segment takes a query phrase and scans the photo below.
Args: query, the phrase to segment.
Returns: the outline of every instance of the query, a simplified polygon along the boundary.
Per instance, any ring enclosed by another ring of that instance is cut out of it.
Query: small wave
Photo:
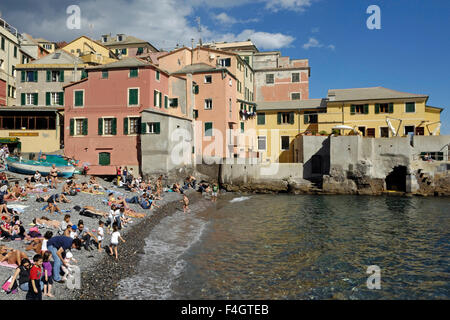
[[[229,201],[231,203],[240,202],[245,201],[251,198],[252,197],[246,197],[245,196],[241,197],[235,198]]]

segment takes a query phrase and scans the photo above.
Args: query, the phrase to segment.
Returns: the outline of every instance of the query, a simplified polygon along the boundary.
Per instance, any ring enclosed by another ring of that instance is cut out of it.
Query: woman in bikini
[[[57,176],[59,171],[56,167],[55,164],[52,164],[52,169],[51,169],[49,174],[51,178],[51,184],[50,188],[52,188],[56,189],[58,181]]]
[[[25,252],[11,248],[7,247],[4,245],[0,245],[0,262],[6,262],[9,264],[15,264],[20,265],[22,259],[27,258],[28,258]]]

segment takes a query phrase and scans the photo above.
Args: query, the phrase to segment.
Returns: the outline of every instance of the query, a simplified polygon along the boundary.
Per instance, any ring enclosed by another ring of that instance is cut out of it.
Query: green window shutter
[[[141,134],[146,134],[147,132],[147,123],[140,122],[140,127],[141,131],[140,129]]]
[[[117,133],[117,118],[113,118],[112,121],[112,127],[111,129],[112,135],[116,135]]]
[[[168,98],[169,97],[165,96],[164,101],[164,106],[167,110],[168,106]]]
[[[34,71],[34,82],[38,82],[38,71]]]
[[[98,135],[103,135],[103,118],[98,118]]]
[[[282,116],[280,112],[278,112],[277,115],[277,124],[281,124],[281,120]]]
[[[25,105],[26,103],[26,97],[25,93],[22,93],[21,96],[21,105]]]
[[[196,119],[198,118],[198,110],[193,110],[193,118]]]
[[[380,104],[375,104],[375,114],[379,114],[380,106]]]
[[[47,79],[46,78],[47,82],[51,82],[51,71],[49,70],[48,69],[46,73]]]
[[[354,115],[355,113],[355,107],[356,109],[355,105],[351,105],[350,111],[351,115]]]
[[[159,107],[162,108],[162,93],[159,93]]]
[[[33,93],[34,97],[34,105],[38,105],[38,93]]]
[[[87,135],[88,133],[88,119],[86,118],[87,119],[83,119],[82,133],[83,135]]]
[[[26,74],[26,73],[23,69],[21,72],[21,82],[25,82]]]
[[[394,111],[393,112],[394,107],[393,109],[393,103],[389,103],[389,113],[393,113]]]
[[[257,124],[260,125],[264,125],[265,123],[265,113],[258,113],[257,116]]]
[[[157,92],[158,91],[154,90],[154,106],[157,106]]]
[[[156,134],[160,134],[160,123],[158,122],[156,123],[154,123],[154,133]]]
[[[74,134],[74,119],[70,119],[70,136],[73,136]]]
[[[240,123],[241,133],[244,133],[245,129],[245,125],[244,122],[242,122]]]
[[[131,68],[130,71],[129,75],[130,79],[132,77],[138,77],[138,69],[136,68]]]
[[[305,124],[309,124],[309,115],[308,114],[304,114],[304,122]]]
[[[75,91],[75,106],[83,106],[83,96],[84,92],[82,91]]]
[[[290,112],[289,115],[289,120],[290,124],[294,124],[294,112]]]
[[[368,114],[369,112],[369,106],[370,105],[366,104],[364,106],[364,114]]]
[[[60,92],[58,93],[59,97],[60,105],[63,106],[64,106],[64,92]]]
[[[129,105],[137,105],[138,103],[138,89],[129,89]]]
[[[64,70],[60,70],[59,74],[60,78],[59,80],[60,82],[64,82]]]
[[[50,92],[46,92],[46,106],[50,106],[51,104],[51,94]]]
[[[124,129],[124,135],[128,135],[128,117],[126,117],[123,119]]]

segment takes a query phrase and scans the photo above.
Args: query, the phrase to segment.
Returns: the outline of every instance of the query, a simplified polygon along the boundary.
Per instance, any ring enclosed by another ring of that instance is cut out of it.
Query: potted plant
[[[329,134],[325,131],[323,130],[319,132],[321,134],[319,135],[326,136]]]

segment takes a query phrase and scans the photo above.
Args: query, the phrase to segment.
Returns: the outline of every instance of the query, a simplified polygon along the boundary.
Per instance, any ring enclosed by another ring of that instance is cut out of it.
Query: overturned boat
[[[8,157],[6,160],[8,170],[12,172],[29,175],[34,175],[36,171],[40,172],[42,176],[48,176],[54,163],[56,167],[59,170],[58,175],[60,177],[66,177],[64,178],[72,177],[75,172],[76,168],[74,165],[70,164],[66,161],[65,164],[61,161],[54,162],[49,159],[43,160],[21,160],[17,157]]]

